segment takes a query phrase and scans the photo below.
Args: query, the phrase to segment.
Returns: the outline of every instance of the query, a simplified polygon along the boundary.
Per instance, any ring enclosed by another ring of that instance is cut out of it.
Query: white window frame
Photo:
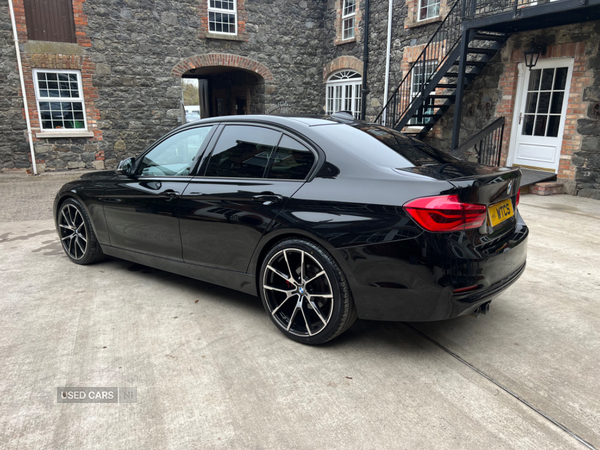
[[[339,111],[350,111],[356,119],[360,119],[362,96],[362,76],[356,71],[349,69],[345,69],[336,72],[329,77],[326,84],[326,101],[325,112],[329,115]]]
[[[40,130],[41,132],[52,133],[61,133],[68,134],[79,133],[88,131],[88,126],[82,81],[81,71],[77,70],[55,69],[33,69],[33,75],[34,85]],[[84,128],[44,128],[40,106],[41,102],[61,103],[74,102],[80,102],[82,105]],[[79,97],[42,97],[40,93],[38,78],[38,73],[72,74],[76,74],[77,78]]]
[[[423,21],[440,17],[441,0],[418,0],[418,21]],[[425,17],[422,17],[421,12],[425,7],[426,11]],[[437,9],[437,14],[433,14],[432,11],[436,11]]]
[[[354,1],[353,9],[351,13],[346,14],[346,10],[349,9],[347,5],[349,0],[342,0],[342,8],[341,31],[341,36],[343,41],[355,39],[356,15],[356,5],[357,0]],[[347,20],[351,20],[351,27],[346,28],[345,24]],[[346,30],[351,30],[347,38],[346,36]]]
[[[411,88],[411,99],[415,98],[420,93],[421,89],[428,79],[434,74],[438,64],[438,60],[426,60],[428,61],[418,63],[415,67],[412,75],[410,84]],[[423,126],[433,119],[429,118],[423,118],[423,120],[419,120],[418,117],[414,117],[409,120],[409,125]],[[422,106],[424,113],[431,114],[434,112],[434,105],[430,98],[429,100],[426,100],[426,104]],[[419,77],[419,80],[414,78]]]
[[[207,16],[208,24],[208,32],[212,34],[217,34],[228,35],[232,36],[238,34],[238,25],[237,4],[237,0],[233,0],[233,10],[211,7],[211,0],[206,0],[208,8]],[[234,16],[235,32],[231,33],[232,32],[215,31],[210,30],[210,16],[211,12],[217,14],[226,14]]]

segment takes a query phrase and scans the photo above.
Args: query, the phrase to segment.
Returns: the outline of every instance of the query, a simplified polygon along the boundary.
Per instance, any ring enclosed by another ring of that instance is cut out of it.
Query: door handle
[[[171,189],[169,189],[164,191],[159,194],[159,198],[164,198],[167,200],[165,201],[170,201],[174,199],[175,198],[179,197],[180,193]]]
[[[271,192],[265,192],[260,194],[259,194],[252,197],[254,201],[257,201],[263,203],[263,205],[268,206],[282,201],[283,200],[283,196],[275,194]]]

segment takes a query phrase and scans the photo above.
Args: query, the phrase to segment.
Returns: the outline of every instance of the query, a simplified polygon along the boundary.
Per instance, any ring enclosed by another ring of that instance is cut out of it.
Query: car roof
[[[242,123],[246,122],[256,124],[260,123],[280,125],[298,129],[298,128],[342,124],[343,122],[331,117],[323,116],[298,116],[270,115],[234,115],[232,116],[223,116],[204,119],[185,124],[178,128],[183,129],[191,127],[196,127],[203,124],[220,123]]]

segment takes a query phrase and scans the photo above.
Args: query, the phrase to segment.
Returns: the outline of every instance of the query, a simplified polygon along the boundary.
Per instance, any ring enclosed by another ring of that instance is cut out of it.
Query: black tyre
[[[293,238],[278,242],[265,256],[259,276],[259,288],[264,307],[275,324],[288,338],[304,344],[321,344],[335,338],[351,326],[357,318],[356,310],[346,278],[340,267],[328,252],[318,245],[308,240]]]
[[[70,198],[64,201],[59,209],[57,218],[58,228],[58,233],[64,250],[67,255],[74,263],[83,265],[93,263],[99,261],[104,255],[95,235],[89,218],[86,211],[78,200]]]

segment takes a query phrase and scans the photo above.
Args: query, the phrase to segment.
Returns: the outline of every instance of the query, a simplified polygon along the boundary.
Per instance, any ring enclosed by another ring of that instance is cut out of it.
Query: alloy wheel
[[[289,248],[278,251],[267,263],[262,282],[262,287],[268,310],[279,325],[288,332],[297,336],[306,337],[314,336],[324,330],[330,322],[334,307],[334,294],[328,274],[320,263],[309,253],[303,250],[295,248]]]
[[[76,206],[70,204],[66,204],[61,208],[58,222],[60,233],[60,238],[64,249],[70,258],[76,260],[80,260],[85,256],[88,243],[88,233],[83,216]]]

